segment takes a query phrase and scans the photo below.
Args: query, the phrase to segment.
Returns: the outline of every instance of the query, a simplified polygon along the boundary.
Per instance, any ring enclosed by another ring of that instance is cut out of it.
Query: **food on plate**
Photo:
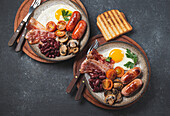
[[[107,57],[108,57],[106,60],[112,59],[115,63],[114,64],[114,68],[116,68],[118,66],[122,67],[124,70],[128,70],[131,68],[129,67],[123,66],[128,62],[133,62],[133,59],[127,57],[126,55],[127,51],[126,53],[127,50],[125,48],[115,47],[116,48],[111,48],[107,51],[104,51],[106,52],[102,54]]]
[[[61,37],[65,36],[66,32],[65,31],[57,30],[55,32],[56,36]]]
[[[118,66],[114,69],[116,71],[117,75],[117,77],[122,77],[124,74],[124,69],[122,67]]]
[[[82,21],[79,21],[74,30],[72,36],[73,39],[81,39],[81,38],[83,35],[86,29],[87,25],[85,21],[84,20],[80,20]]]
[[[93,72],[94,69],[97,69],[103,72],[104,73],[108,72],[106,71],[113,68],[114,61],[112,59],[111,62],[104,61],[106,60],[106,57],[103,57],[103,55],[99,54],[96,49],[94,49],[87,55],[87,59],[82,62],[81,67],[81,73],[84,73]]]
[[[51,21],[49,21],[46,25],[46,30],[50,32],[54,32],[55,31],[57,26],[56,26],[55,22]]]
[[[142,80],[140,79],[136,79],[134,80],[123,88],[121,92],[123,94],[121,95],[128,96],[129,96],[137,90],[142,86]]]
[[[117,10],[112,10],[105,12],[101,14],[97,17],[97,25],[103,35],[106,40],[107,41],[112,39],[120,35],[128,32],[132,30],[132,27],[127,21],[124,14]]]
[[[60,55],[59,46],[60,48],[60,42],[55,40],[54,38],[50,38],[46,39],[41,39],[42,44],[39,44],[38,46],[42,54],[43,54],[47,57],[52,58],[59,57]]]
[[[130,58],[134,61],[133,62],[129,61],[125,64],[123,65],[128,68],[130,67],[131,70],[137,63],[138,62],[138,58],[137,55],[133,53],[128,49],[127,49],[126,53],[126,57],[129,58]]]
[[[116,100],[116,95],[112,94],[108,94],[105,98],[105,102],[110,105],[113,105]]]
[[[118,90],[121,90],[123,88],[123,84],[119,82],[114,82],[113,87]]]
[[[25,38],[29,40],[27,41],[31,44],[36,44],[40,42],[40,38],[41,39],[56,38],[56,36],[54,32],[50,32],[42,30],[37,29],[33,29],[29,31],[28,31],[25,37]]]
[[[62,44],[60,47],[60,55],[65,56],[67,54],[67,50],[68,50],[66,45]]]
[[[121,80],[123,84],[127,84],[137,77],[141,74],[141,70],[140,67],[134,67],[134,68],[127,71],[121,78]]]
[[[81,17],[81,16],[80,12],[76,11],[74,11],[71,16],[66,26],[66,30],[70,32],[72,32],[79,21]]]
[[[106,76],[107,78],[112,80],[116,78],[117,74],[115,70],[113,69],[109,69],[108,71],[107,69]]]
[[[39,47],[40,50],[42,54],[44,54],[46,57],[53,58],[60,56],[60,55],[63,56],[71,54],[75,54],[79,52],[79,47],[81,47],[79,43],[80,43],[80,40],[79,40],[83,35],[85,32],[85,30],[87,25],[85,21],[84,20],[78,21],[81,19],[81,15],[79,11],[76,11],[71,7],[67,5],[62,5],[61,3],[61,6],[57,5],[52,6],[48,8],[41,13],[37,19],[37,20],[32,17],[27,27],[29,30],[29,31],[26,35],[26,39],[28,39],[29,43],[32,44],[40,44]],[[53,45],[55,42],[51,44],[49,42],[48,38],[53,39],[58,43],[60,43],[61,44],[57,44],[57,50]],[[47,46],[43,44],[50,44],[54,49],[54,50],[49,50],[50,48],[44,46]],[[56,50],[58,52],[55,53],[54,51]],[[46,51],[51,51],[49,53]],[[46,25],[46,27],[42,26],[45,25]],[[71,31],[75,30],[74,31],[74,32]]]
[[[68,19],[71,17],[67,15],[73,14],[71,13],[77,10],[72,7],[68,5],[64,4],[55,4],[53,5],[47,7],[49,8],[47,8],[41,12],[42,13],[38,16],[37,21],[39,21],[42,25],[46,25],[49,21],[51,21],[55,22],[55,24],[59,23],[57,22],[61,20],[67,21],[64,19]]]
[[[31,17],[27,26],[27,30],[36,29],[42,30],[46,30],[46,29],[42,24],[32,17]]]
[[[57,24],[57,29],[63,31],[61,30],[65,30],[66,26],[66,22],[62,20],[60,20]]]
[[[103,87],[105,90],[111,90],[113,86],[113,83],[111,79],[105,79],[102,81]]]

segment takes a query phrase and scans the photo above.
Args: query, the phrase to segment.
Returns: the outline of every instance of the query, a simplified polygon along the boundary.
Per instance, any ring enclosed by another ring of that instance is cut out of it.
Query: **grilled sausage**
[[[134,67],[134,68],[127,71],[121,78],[121,80],[123,84],[127,84],[137,77],[141,74],[141,69],[138,67]]]
[[[66,24],[66,29],[67,31],[72,32],[74,29],[79,20],[80,20],[81,16],[81,15],[78,11],[74,11],[71,16],[69,20],[67,26]]]
[[[74,30],[72,36],[73,39],[80,39],[83,35],[86,29],[87,25],[85,21],[84,20],[80,20],[82,21],[79,21]]]
[[[123,88],[121,92],[123,94],[121,95],[128,96],[129,96],[137,90],[142,86],[142,80],[140,79],[136,79],[134,80]]]

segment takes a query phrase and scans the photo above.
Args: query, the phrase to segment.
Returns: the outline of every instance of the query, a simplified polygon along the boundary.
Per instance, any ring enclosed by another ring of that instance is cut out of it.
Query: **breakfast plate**
[[[137,101],[137,99],[141,97],[141,96],[144,92],[149,82],[149,67],[146,59],[142,52],[136,47],[133,45],[125,42],[120,41],[116,41],[112,42],[108,42],[102,45],[98,48],[97,49],[98,53],[104,56],[105,57],[107,57],[110,52],[114,49],[118,49],[122,51],[122,52],[126,52],[127,49],[131,51],[132,53],[136,54],[138,58],[138,62],[135,67],[139,67],[141,70],[141,75],[136,78],[141,79],[142,83],[143,83],[141,87],[139,89],[129,96],[125,97],[126,96],[121,97],[124,99],[121,102],[115,103],[112,105],[107,104],[105,100],[104,92],[94,92],[94,91],[89,82],[90,77],[89,74],[85,73],[85,77],[86,83],[87,88],[93,97],[97,100],[103,104],[108,106],[110,107],[114,107],[114,108],[126,106],[133,103],[133,102]],[[122,61],[123,65],[124,63],[126,63],[127,59],[125,58],[123,58]],[[120,61],[119,64],[116,65],[116,62],[115,65],[115,66],[119,66],[119,65],[123,67],[124,66],[120,64],[122,63]],[[126,68],[125,71],[126,73]],[[127,70],[129,70],[128,68]]]
[[[80,12],[81,16],[81,20],[84,20],[86,22],[87,26],[86,30],[81,39],[79,45],[79,51],[81,51],[84,47],[89,39],[90,29],[88,18],[86,14],[84,12],[78,5],[73,2],[69,0],[51,0],[43,3],[36,9],[35,10],[33,15],[32,16],[35,20],[39,21],[42,25],[46,25],[49,21],[52,21],[56,23],[56,24],[60,21],[58,20],[63,20],[60,15],[62,15],[62,13],[61,9],[64,9],[69,11],[69,13],[75,11],[76,11]],[[63,56],[61,55],[58,57],[53,58],[47,57],[43,54],[39,47],[39,44],[31,44],[28,42],[29,45],[33,52],[37,55],[46,60],[51,61],[63,61],[71,58],[75,56],[77,54],[70,54]],[[56,12],[57,12],[58,14],[58,18],[55,16]],[[59,12],[56,11],[61,11]]]

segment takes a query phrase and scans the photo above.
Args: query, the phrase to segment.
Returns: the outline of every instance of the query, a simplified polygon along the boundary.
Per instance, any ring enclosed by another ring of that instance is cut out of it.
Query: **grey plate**
[[[88,81],[88,79],[91,77],[87,74],[85,74],[86,84],[86,85],[92,96],[98,100],[100,102],[106,105],[113,107],[122,107],[130,104],[134,102],[142,95],[146,88],[149,82],[149,69],[147,61],[145,57],[141,51],[136,47],[131,44],[124,42],[117,41],[115,42],[109,42],[100,46],[97,50],[100,54],[102,54],[107,51],[116,47],[132,50],[131,51],[134,53],[138,56],[138,65],[141,69],[142,70],[142,74],[138,77],[136,78],[140,78],[142,80],[143,84],[141,88],[136,92],[130,96],[128,97],[123,97],[123,101],[119,103],[114,103],[116,104],[110,105],[106,104],[104,100],[105,99],[104,94],[104,92],[99,92],[97,93],[92,91],[92,89],[89,84]]]
[[[90,32],[90,27],[87,15],[84,12],[78,5],[73,2],[69,0],[51,0],[47,1],[42,4],[37,8],[35,10],[32,16],[33,18],[37,19],[39,15],[40,15],[42,11],[46,10],[48,8],[53,5],[62,4],[60,3],[68,5],[79,11],[81,13],[82,17],[81,19],[86,21],[87,25],[87,28],[85,33],[83,37],[80,42],[80,52],[83,49],[87,42],[89,38]],[[33,52],[42,58],[49,61],[62,61],[67,60],[75,56],[76,55],[71,54],[71,55],[56,57],[57,58],[49,58],[42,54],[39,49],[38,46],[38,44],[30,45],[29,43],[30,48],[34,51]]]

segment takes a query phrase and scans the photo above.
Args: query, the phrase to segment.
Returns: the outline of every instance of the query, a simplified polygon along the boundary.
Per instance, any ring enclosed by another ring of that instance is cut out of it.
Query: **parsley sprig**
[[[107,57],[105,60],[108,62],[111,62],[111,57]]]
[[[132,53],[128,48],[126,52],[126,57],[129,58],[131,58],[132,59],[134,63],[133,63],[129,61],[125,64],[123,65],[128,68],[130,67],[131,70],[137,63],[138,59],[137,55],[133,53]]]
[[[62,11],[62,15],[65,21],[69,21],[69,18],[67,18],[73,14],[71,13],[69,13],[68,9],[67,11],[63,9]]]

